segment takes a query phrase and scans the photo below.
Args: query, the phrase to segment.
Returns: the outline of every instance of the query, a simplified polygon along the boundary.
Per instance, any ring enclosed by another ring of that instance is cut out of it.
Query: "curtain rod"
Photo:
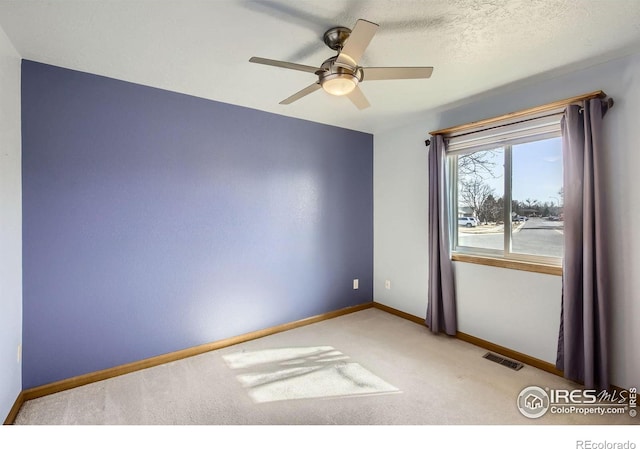
[[[575,103],[595,98],[599,98],[603,99],[607,97],[603,91],[597,91],[565,99],[515,112],[510,113],[495,117],[465,124],[442,129],[430,132],[432,136],[440,134],[444,135],[454,133],[462,133],[465,131],[471,132],[480,128],[488,128],[496,124],[505,120],[512,120],[536,114],[541,114],[559,109]],[[610,97],[607,101],[607,108],[613,107],[613,101]],[[428,140],[424,142],[428,145]]]

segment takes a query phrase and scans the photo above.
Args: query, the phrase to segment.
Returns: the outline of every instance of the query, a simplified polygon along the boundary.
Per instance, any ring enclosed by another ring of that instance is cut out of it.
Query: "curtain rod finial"
[[[609,97],[601,101],[601,107],[603,116],[613,107],[614,103],[614,102],[613,98]]]

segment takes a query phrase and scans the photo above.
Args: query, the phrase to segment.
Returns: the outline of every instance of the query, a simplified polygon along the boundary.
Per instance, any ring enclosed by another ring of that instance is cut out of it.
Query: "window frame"
[[[514,145],[540,141],[561,137],[560,119],[562,112],[555,112],[550,114],[523,119],[476,132],[444,137],[448,140],[447,157],[447,185],[450,237],[450,248],[453,260],[458,260],[491,265],[503,265],[509,268],[517,268],[520,264],[524,270],[560,274],[557,269],[562,267],[563,257],[521,253],[513,251],[512,212],[513,162],[512,151]],[[458,216],[458,156],[497,148],[503,149],[504,161],[503,222],[510,225],[504,227],[502,249],[498,250],[493,249],[459,245],[457,220]],[[504,261],[504,264],[486,263],[491,260]]]

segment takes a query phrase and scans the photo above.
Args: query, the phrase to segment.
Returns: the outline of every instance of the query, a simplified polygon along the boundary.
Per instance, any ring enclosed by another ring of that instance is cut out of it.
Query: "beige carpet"
[[[425,327],[376,309],[359,312],[230,347],[26,402],[17,416],[16,424],[85,425],[118,424],[189,425],[442,425],[455,424],[478,425],[581,424],[626,426],[639,421],[626,415],[606,416],[549,413],[535,420],[522,416],[517,407],[519,393],[527,386],[573,389],[577,386],[561,378],[529,366],[516,371],[482,358],[487,351],[450,337],[432,335]]]

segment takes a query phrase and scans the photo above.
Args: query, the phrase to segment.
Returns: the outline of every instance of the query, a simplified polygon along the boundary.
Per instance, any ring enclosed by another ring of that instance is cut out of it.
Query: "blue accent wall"
[[[253,110],[24,60],[22,64],[23,204],[23,389],[292,321],[373,300],[373,135]],[[359,290],[352,290],[352,279],[359,278]]]

